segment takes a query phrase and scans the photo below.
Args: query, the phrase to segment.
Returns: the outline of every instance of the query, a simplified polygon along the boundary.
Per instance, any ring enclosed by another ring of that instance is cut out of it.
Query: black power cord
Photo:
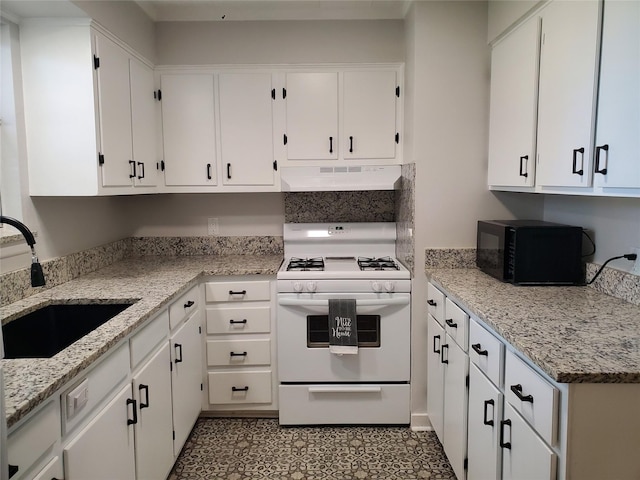
[[[619,256],[617,256],[610,258],[604,262],[600,268],[596,273],[594,276],[587,284],[588,285],[592,284],[600,274],[607,264],[612,261],[618,259],[620,259],[624,258],[629,260],[634,261],[638,258],[636,253],[629,253],[631,254],[626,254]]]

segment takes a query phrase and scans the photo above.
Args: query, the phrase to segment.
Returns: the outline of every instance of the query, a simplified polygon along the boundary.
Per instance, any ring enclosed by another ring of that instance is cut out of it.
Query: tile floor
[[[369,480],[456,479],[434,432],[413,432],[407,427],[354,426],[350,427],[279,427],[277,419],[200,418],[197,422],[178,459],[168,480],[222,479],[227,480],[259,480],[264,479],[291,480]]]

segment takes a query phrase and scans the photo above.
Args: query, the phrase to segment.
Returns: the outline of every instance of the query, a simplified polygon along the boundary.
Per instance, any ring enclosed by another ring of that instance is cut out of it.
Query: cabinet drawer
[[[131,369],[134,370],[144,358],[146,358],[161,342],[167,338],[169,321],[169,313],[165,309],[161,314],[157,316],[139,332],[132,336],[130,343]]]
[[[206,309],[206,328],[208,334],[245,333],[270,333],[270,321],[271,311],[269,306],[261,306],[259,307],[226,307],[222,308],[212,307]]]
[[[427,296],[428,312],[442,325],[444,325],[444,315],[445,297],[443,293],[431,283],[428,283],[427,288]]]
[[[445,330],[449,335],[466,353],[467,347],[469,316],[459,307],[448,298],[446,298],[445,303],[444,315],[445,321]]]
[[[210,282],[205,284],[205,294],[206,302],[232,302],[255,301],[266,301],[270,300],[270,281],[242,281],[240,282]]]
[[[548,444],[555,445],[556,439],[558,413],[557,409],[558,397],[558,390],[548,382],[511,351],[507,351],[505,365],[505,399],[523,416]]]
[[[15,431],[10,434],[8,438],[8,464],[19,467],[18,474],[25,472],[31,468],[34,464],[58,439],[60,435],[60,421],[59,412],[56,402],[52,401],[46,406]]]
[[[169,310],[170,329],[172,330],[193,312],[198,309],[199,301],[199,287],[196,285],[182,295],[170,305]]]
[[[473,319],[470,319],[469,338],[469,356],[471,361],[497,386],[501,386],[504,369],[504,344],[497,338]]]
[[[222,372],[208,372],[209,394],[209,404],[239,404],[262,403],[271,403],[272,394],[271,391],[271,370],[264,371]]]
[[[230,366],[253,365],[269,365],[271,357],[271,348],[269,339],[259,339],[255,340],[207,340],[207,364],[210,366]]]

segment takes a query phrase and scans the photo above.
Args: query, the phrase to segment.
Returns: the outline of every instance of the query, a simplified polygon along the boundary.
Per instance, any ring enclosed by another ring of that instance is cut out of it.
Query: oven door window
[[[358,347],[364,348],[371,347],[380,347],[380,315],[357,315],[357,325]],[[329,336],[328,315],[307,315],[307,347],[312,348],[329,348]]]

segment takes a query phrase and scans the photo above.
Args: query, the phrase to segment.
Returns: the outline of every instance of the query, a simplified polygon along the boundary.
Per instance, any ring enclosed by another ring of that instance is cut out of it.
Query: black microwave
[[[535,220],[493,220],[491,221],[478,221],[477,236],[476,265],[484,272],[502,281],[518,284],[543,285],[575,285],[584,284],[584,271],[582,259],[582,228],[573,226]]]

